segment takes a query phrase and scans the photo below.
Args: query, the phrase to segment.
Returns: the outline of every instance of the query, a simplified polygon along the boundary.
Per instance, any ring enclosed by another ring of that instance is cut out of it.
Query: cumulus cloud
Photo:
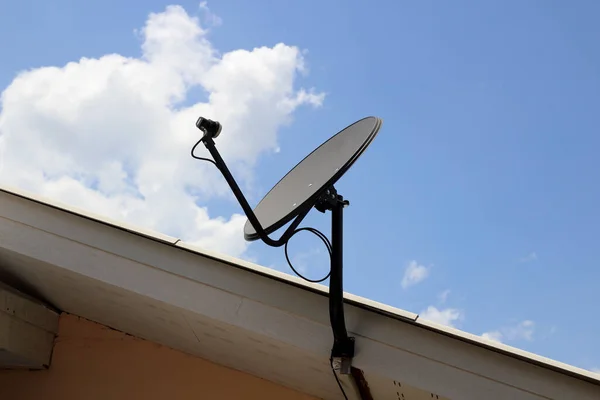
[[[533,337],[535,329],[535,323],[530,320],[524,320],[515,325],[511,326],[507,326],[500,329],[483,333],[481,336],[489,340],[500,342],[520,340],[525,340],[529,341],[533,340]]]
[[[417,263],[417,261],[413,260],[408,263],[405,269],[403,277],[401,282],[401,286],[405,289],[418,283],[426,279],[429,274],[429,269],[426,267]]]
[[[278,151],[277,136],[280,127],[289,123],[296,108],[303,105],[320,106],[324,94],[295,87],[296,76],[305,69],[302,53],[298,48],[282,44],[250,50],[240,49],[221,54],[212,45],[203,26],[180,6],[169,6],[162,12],[150,14],[140,34],[142,55],[138,58],[109,53],[99,58],[82,58],[62,66],[48,66],[21,72],[2,93],[0,99],[0,183],[15,186],[108,216],[161,231],[199,245],[238,256],[247,249],[241,231],[245,218],[238,214],[216,218],[202,205],[213,196],[231,196],[219,173],[210,164],[192,160],[188,151],[200,136],[193,123],[200,115],[219,120],[225,127],[217,145],[230,166],[246,185],[253,179],[253,168],[262,153]],[[192,89],[206,94],[206,100],[194,103],[186,98]]]
[[[427,309],[419,313],[419,319],[423,319],[446,326],[455,327],[455,324],[463,319],[464,317],[461,311],[457,309],[449,308],[443,309],[439,309],[433,306],[429,306]]]

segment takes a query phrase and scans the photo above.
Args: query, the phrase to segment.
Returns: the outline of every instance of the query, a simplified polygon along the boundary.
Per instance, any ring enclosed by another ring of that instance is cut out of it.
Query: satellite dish
[[[334,185],[353,164],[372,142],[382,125],[381,119],[374,117],[366,117],[350,125],[329,139],[301,161],[272,188],[253,211],[215,146],[214,139],[221,133],[222,127],[219,122],[200,117],[195,124],[203,132],[203,136],[192,149],[192,157],[211,162],[221,171],[248,218],[244,228],[244,238],[250,241],[259,239],[273,247],[285,246],[287,258],[287,242],[297,231],[308,230],[318,235],[326,244],[331,257],[331,264],[329,288],[329,309],[334,341],[331,353],[332,369],[334,360],[338,365],[341,373],[351,374],[351,362],[354,355],[354,338],[347,335],[343,306],[343,209],[350,203],[337,193]],[[331,241],[323,234],[313,228],[296,228],[313,207],[322,212],[332,211],[332,228]],[[213,160],[194,156],[194,150],[200,143],[204,144],[212,156]],[[279,239],[273,239],[267,236],[291,221],[291,223]]]
[[[286,224],[308,207],[310,209],[321,195],[341,178],[374,139],[382,123],[380,119],[375,117],[367,117],[356,122],[336,134],[311,153],[300,162],[273,187],[254,209],[254,213],[266,234],[272,233]],[[249,219],[244,226],[244,238],[249,241],[256,240],[260,237]]]

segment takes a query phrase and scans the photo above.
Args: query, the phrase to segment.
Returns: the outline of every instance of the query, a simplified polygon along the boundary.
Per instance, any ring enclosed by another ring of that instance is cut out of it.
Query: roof
[[[131,334],[327,399],[342,398],[331,372],[328,361],[332,338],[328,312],[327,287],[308,283],[295,277],[238,259],[197,248],[175,238],[117,222],[15,189],[0,189],[0,279],[20,290],[43,300],[59,310],[75,314]],[[555,398],[600,399],[600,375],[421,319],[415,314],[345,293],[347,329],[356,339],[356,355],[352,364],[363,371],[374,399],[417,399],[444,398],[465,399],[500,398],[523,399]],[[343,381],[350,398],[354,398],[348,381]]]

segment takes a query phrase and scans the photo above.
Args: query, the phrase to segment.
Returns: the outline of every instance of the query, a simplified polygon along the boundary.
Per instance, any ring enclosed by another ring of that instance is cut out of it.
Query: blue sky
[[[556,1],[450,2],[404,2],[312,1],[280,2],[223,0],[208,4],[211,15],[194,2],[176,2],[210,28],[208,39],[221,53],[283,43],[302,49],[307,71],[298,75],[294,85],[313,88],[326,95],[320,107],[300,107],[294,111],[292,123],[278,128],[277,151],[261,154],[256,161],[250,198],[253,203],[308,152],[338,130],[365,115],[376,115],[384,119],[383,129],[370,148],[338,185],[338,190],[352,203],[345,213],[345,290],[419,314],[433,306],[460,329],[477,334],[490,333],[511,345],[584,368],[600,368],[600,323],[597,318],[600,275],[600,188],[598,183],[600,136],[600,27],[597,23],[600,4],[588,0],[570,3]],[[0,52],[0,88],[7,88],[20,70],[50,66],[63,66],[82,57],[97,58],[113,53],[133,58],[141,56],[139,32],[151,12],[161,13],[169,3],[158,1],[132,1],[124,5],[113,0],[82,2],[61,0],[6,2],[0,6]],[[289,246],[306,272],[314,278],[325,271],[327,261],[317,239],[302,237]],[[265,265],[288,272],[282,252],[255,242],[243,254]],[[230,198],[215,196],[202,200],[213,215],[228,218],[241,210]],[[306,222],[328,232],[329,218],[314,212]],[[185,104],[206,100],[205,90],[189,90]],[[408,267],[414,279],[402,285]]]

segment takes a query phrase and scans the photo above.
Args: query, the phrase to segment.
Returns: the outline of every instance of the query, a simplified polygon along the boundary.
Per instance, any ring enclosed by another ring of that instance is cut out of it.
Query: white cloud
[[[212,26],[220,26],[222,23],[222,19],[218,16],[216,14],[212,13],[208,6],[208,5],[207,1],[204,1],[200,2],[199,7],[203,12],[204,14],[204,18],[206,23]]]
[[[538,258],[536,252],[532,252],[527,255],[519,259],[519,262],[523,263],[528,262],[536,261]]]
[[[295,109],[304,104],[320,106],[324,96],[311,90],[297,89],[293,85],[299,72],[305,70],[302,52],[297,48],[283,44],[246,50],[234,50],[221,55],[207,39],[205,29],[180,6],[168,6],[164,12],[150,14],[140,35],[142,54],[138,59],[111,53],[96,59],[85,58],[57,67],[43,67],[21,72],[2,93],[0,99],[0,149],[4,154],[0,171],[0,184],[12,185],[108,216],[161,231],[208,248],[238,256],[247,249],[241,231],[245,218],[238,214],[216,218],[199,204],[214,196],[232,197],[221,176],[212,165],[194,160],[189,156],[190,148],[200,136],[193,123],[201,115],[223,122],[224,130],[217,143],[228,164],[246,185],[253,180],[253,168],[260,155],[278,150],[277,134],[280,127],[289,123]],[[192,88],[207,92],[207,101],[188,105],[185,97]]]
[[[444,303],[447,301],[448,297],[451,292],[448,288],[447,290],[442,291],[438,296],[439,302],[443,304]]]
[[[405,269],[403,279],[402,277],[401,286],[405,289],[418,283],[426,279],[429,274],[429,269],[423,265],[419,265],[416,260],[411,260],[408,264]]]
[[[455,327],[455,323],[461,321],[464,317],[461,311],[457,309],[450,308],[442,309],[440,310],[433,306],[429,306],[426,310],[422,311],[419,315],[419,319],[423,319],[446,326]]]
[[[533,340],[533,337],[535,329],[535,323],[530,320],[525,320],[513,326],[504,327],[498,330],[491,331],[483,333],[481,336],[487,339],[496,341],[501,343],[506,341],[525,340],[529,341]]]
[[[486,339],[499,342],[502,342],[503,338],[503,334],[499,331],[495,330],[497,331],[492,331],[483,333],[481,336]]]

